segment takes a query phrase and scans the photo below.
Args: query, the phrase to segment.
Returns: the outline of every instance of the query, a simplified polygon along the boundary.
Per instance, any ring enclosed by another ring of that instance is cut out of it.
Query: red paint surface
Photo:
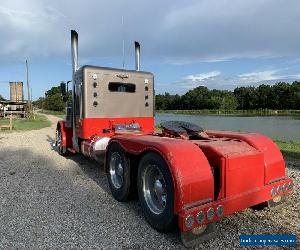
[[[175,213],[179,214],[179,225],[182,231],[188,231],[184,224],[185,217],[189,214],[195,215],[202,209],[206,212],[209,207],[216,207],[221,203],[225,208],[225,216],[271,199],[271,191],[272,187],[291,182],[291,179],[285,178],[285,165],[281,154],[278,148],[271,140],[264,136],[257,134],[248,134],[224,132],[209,132],[209,136],[216,136],[210,140],[185,140],[168,138],[148,135],[148,136],[123,135],[113,137],[113,141],[120,143],[125,150],[133,154],[137,155],[149,150],[155,151],[161,154],[168,164],[174,180],[175,204]],[[214,180],[210,168],[220,168],[220,174],[221,189],[219,194],[214,201],[210,202],[209,199],[214,200]],[[219,220],[216,216],[213,220]],[[200,226],[195,223],[194,227]]]
[[[213,199],[213,178],[210,166],[205,156],[199,147],[190,141],[147,135],[142,136],[130,135],[118,135],[113,138],[110,143],[117,142],[128,152],[132,154],[139,155],[146,151],[154,151],[160,154],[164,158],[168,165],[174,182],[175,202],[175,213],[177,213],[183,209],[185,205],[200,201],[201,200]]]
[[[152,116],[147,118],[122,118],[112,119],[108,118],[86,119],[77,122],[77,135],[81,138],[88,140],[94,135],[112,137],[110,143],[117,142],[130,154],[141,155],[148,151],[155,151],[164,158],[168,166],[174,182],[174,212],[179,215],[179,225],[181,230],[188,231],[184,224],[185,217],[190,214],[194,216],[201,210],[206,212],[209,207],[217,207],[220,203],[225,207],[224,216],[226,216],[271,199],[271,188],[280,184],[292,182],[285,177],[285,164],[280,151],[275,143],[265,136],[253,133],[244,133],[221,131],[206,131],[211,138],[207,140],[184,140],[157,136],[152,134],[154,129],[154,120]],[[131,123],[139,123],[142,131],[138,134],[119,133],[115,134],[113,130],[105,134],[103,129],[111,129],[114,124],[129,124]],[[63,146],[72,147],[72,129],[64,127],[64,122],[59,122],[63,132]],[[212,169],[220,169],[220,192],[214,198],[214,180]],[[220,220],[215,215],[214,220]],[[193,227],[200,226],[195,223]],[[206,220],[204,224],[210,223]]]
[[[196,216],[198,212],[203,211],[207,215],[207,211],[211,206],[215,212],[219,204],[224,206],[224,212],[223,216],[219,217],[215,214],[212,221],[208,221],[206,216],[204,221],[201,225],[210,223],[213,221],[217,221],[224,217],[243,210],[250,207],[255,205],[272,199],[271,194],[271,190],[273,187],[277,188],[279,184],[281,186],[285,183],[289,183],[293,181],[287,178],[285,179],[265,186],[260,188],[253,189],[243,193],[237,194],[221,200],[205,204],[205,205],[195,207],[191,209],[184,210],[179,214],[178,219],[179,226],[182,231],[189,231],[195,228],[200,226],[196,221]],[[185,226],[185,219],[188,215],[192,215],[194,218],[194,223],[191,229]],[[287,195],[291,191],[289,190],[286,192],[281,192],[281,196]]]
[[[60,128],[62,133],[62,146],[69,148],[73,147],[72,146],[72,130],[71,128],[67,128],[65,125],[65,121],[59,121],[57,124],[57,129]]]
[[[152,117],[135,117],[131,118],[130,117],[126,118],[87,118],[79,120],[76,123],[76,130],[77,136],[83,139],[90,139],[93,135],[111,137],[115,134],[114,133],[113,131],[109,132],[103,132],[103,129],[109,130],[112,129],[113,125],[118,124],[128,124],[137,123],[141,126],[141,131],[146,134],[150,134],[154,132],[154,118]]]
[[[264,183],[267,184],[280,179],[285,176],[285,162],[281,153],[278,147],[272,140],[265,136],[257,133],[241,133],[237,132],[219,131],[206,131],[210,136],[225,137],[239,139],[246,142],[254,148],[263,153],[264,163]]]
[[[227,197],[234,194],[244,192],[253,188],[262,187],[264,184],[264,157],[263,153],[241,140],[232,139],[228,138],[213,138],[210,140],[200,140],[194,141],[202,150],[212,166],[221,169],[221,183],[222,181],[221,193],[218,198]]]

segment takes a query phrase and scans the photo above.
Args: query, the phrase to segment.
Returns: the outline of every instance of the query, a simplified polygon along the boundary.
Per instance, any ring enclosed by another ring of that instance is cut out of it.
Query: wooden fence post
[[[12,113],[10,116],[10,131],[12,131],[13,125],[13,121],[12,123],[13,118],[12,120]]]

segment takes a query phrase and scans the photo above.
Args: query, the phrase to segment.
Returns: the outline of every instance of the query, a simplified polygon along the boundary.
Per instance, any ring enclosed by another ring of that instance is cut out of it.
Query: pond
[[[174,121],[174,120],[191,122],[200,126],[206,129],[218,130],[241,131],[258,132],[266,135],[274,139],[282,140],[286,141],[291,140],[300,141],[300,116],[229,116],[207,115],[187,115],[164,113],[156,113],[155,119],[155,123],[158,124],[163,121]]]

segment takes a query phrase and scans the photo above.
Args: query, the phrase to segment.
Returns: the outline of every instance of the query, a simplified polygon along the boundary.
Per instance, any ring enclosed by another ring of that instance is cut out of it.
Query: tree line
[[[283,82],[281,82],[271,85],[262,84],[257,87],[252,86],[235,88],[234,91],[210,89],[204,86],[197,87],[180,96],[179,94],[172,95],[168,93],[156,95],[155,102],[156,106],[156,110],[194,110],[209,109],[232,110],[249,110],[262,109],[285,110],[300,110],[300,81],[296,81],[291,84]],[[41,97],[33,104],[39,108],[57,111],[63,111],[65,108],[65,103],[62,98],[59,86],[50,88],[45,94],[45,97]],[[71,98],[71,92],[68,97]]]
[[[279,82],[273,85],[262,84],[257,87],[252,86],[235,88],[234,91],[222,90],[215,90],[217,89],[210,90],[204,86],[200,86],[188,91],[188,92],[183,95],[172,95],[168,93],[156,95],[156,110],[192,110],[211,109],[234,110],[274,109],[275,110],[300,110],[300,81],[296,81],[291,84],[283,82]]]

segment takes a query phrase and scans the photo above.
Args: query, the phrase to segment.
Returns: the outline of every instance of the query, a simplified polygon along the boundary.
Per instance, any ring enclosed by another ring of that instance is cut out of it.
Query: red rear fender
[[[68,148],[72,148],[72,129],[65,126],[65,121],[61,120],[63,121],[58,121],[56,130],[60,129],[62,133],[62,144],[63,146]]]
[[[175,201],[175,213],[179,212],[184,208],[190,207],[213,200],[214,196],[214,182],[211,168],[206,157],[198,146],[188,141],[162,137],[145,135],[141,136],[120,135],[113,138],[109,143],[117,142],[123,147],[126,152],[136,155],[140,155],[148,151],[155,151],[163,157],[168,165],[174,182]]]
[[[264,179],[266,185],[277,180],[282,179],[285,175],[285,162],[281,153],[279,149],[275,143],[269,138],[263,135],[256,133],[243,133],[239,132],[219,131],[206,131],[209,135],[214,136],[221,137],[225,137],[238,139],[246,142],[253,147],[263,153],[264,157],[265,173],[265,177]]]

